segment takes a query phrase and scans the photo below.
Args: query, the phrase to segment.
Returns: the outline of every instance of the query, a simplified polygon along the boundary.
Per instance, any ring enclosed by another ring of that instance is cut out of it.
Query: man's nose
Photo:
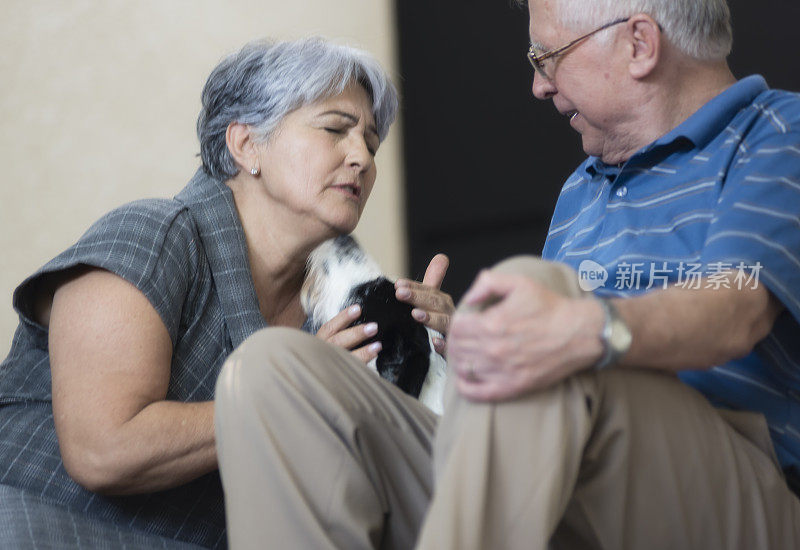
[[[532,86],[532,93],[537,99],[544,100],[548,99],[557,93],[557,89],[554,84],[553,81],[539,73],[539,71],[535,71]]]

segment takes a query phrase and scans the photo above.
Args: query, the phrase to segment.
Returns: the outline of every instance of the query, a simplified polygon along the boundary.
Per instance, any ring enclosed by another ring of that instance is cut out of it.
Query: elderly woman
[[[0,538],[5,546],[24,548],[51,545],[59,548],[108,546],[134,548],[225,547],[226,534],[214,431],[214,386],[223,361],[247,337],[265,326],[304,327],[305,317],[298,300],[308,253],[323,241],[354,230],[376,179],[375,155],[395,116],[398,102],[394,88],[376,62],[363,52],[317,39],[292,42],[251,44],[219,63],[206,82],[197,126],[203,166],[173,200],[145,200],[126,205],[103,217],[75,244],[22,283],[13,296],[21,321],[0,375]],[[412,291],[399,296],[418,308],[414,314],[441,331],[453,307],[437,288],[446,269],[446,258],[439,256],[433,261],[433,286],[407,282]],[[375,332],[370,325],[351,326],[359,312],[344,311],[321,328],[316,335],[366,361],[377,355],[381,344],[362,345]]]

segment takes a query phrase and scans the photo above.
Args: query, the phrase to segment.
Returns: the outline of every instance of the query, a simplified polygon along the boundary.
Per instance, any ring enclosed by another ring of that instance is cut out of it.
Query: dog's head
[[[315,249],[308,258],[306,276],[301,292],[301,304],[314,332],[323,324],[339,313],[348,303],[351,292],[355,286],[372,280],[382,275],[380,268],[372,259],[367,256],[351,236],[343,235],[325,242]]]

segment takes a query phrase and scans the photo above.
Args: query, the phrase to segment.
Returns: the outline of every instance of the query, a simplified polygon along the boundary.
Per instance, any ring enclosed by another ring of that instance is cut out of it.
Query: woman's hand
[[[369,323],[350,326],[361,315],[361,307],[355,304],[343,310],[329,321],[321,326],[316,335],[318,337],[325,341],[351,351],[354,356],[366,363],[376,357],[382,348],[382,344],[378,341],[360,347],[363,342],[376,334],[378,330],[377,323]]]
[[[422,284],[408,279],[400,279],[395,283],[397,299],[413,306],[412,314],[413,318],[428,327],[444,335],[448,334],[451,318],[455,309],[452,297],[439,289],[449,266],[449,258],[443,254],[437,254],[431,261],[425,273]],[[445,347],[445,340],[441,338],[434,338],[433,343],[437,352],[443,354]]]

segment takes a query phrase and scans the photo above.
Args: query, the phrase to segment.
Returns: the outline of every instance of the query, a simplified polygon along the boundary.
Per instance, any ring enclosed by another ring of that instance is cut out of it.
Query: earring
[[[258,167],[254,166],[250,171],[251,175],[256,176],[260,175],[260,170]]]

